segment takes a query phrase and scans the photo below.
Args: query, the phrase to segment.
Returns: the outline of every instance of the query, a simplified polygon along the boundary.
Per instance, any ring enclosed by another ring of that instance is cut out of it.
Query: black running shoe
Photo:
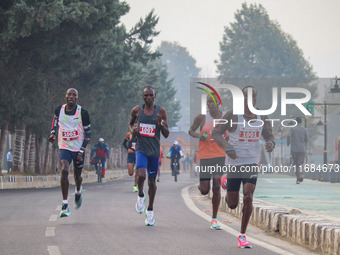
[[[81,185],[80,192],[79,194],[75,193],[74,207],[75,209],[79,209],[81,207],[82,203],[82,187]]]

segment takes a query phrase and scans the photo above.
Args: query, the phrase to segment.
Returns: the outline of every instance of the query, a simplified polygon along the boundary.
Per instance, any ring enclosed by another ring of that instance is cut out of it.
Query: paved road
[[[237,234],[239,230],[239,222],[224,213],[219,214],[220,221],[231,219],[232,223],[223,223],[224,231],[214,231],[209,229],[210,209],[210,200],[205,196],[200,196],[197,191],[197,179],[190,178],[186,175],[179,175],[179,182],[175,183],[169,175],[164,174],[158,186],[158,191],[154,208],[155,212],[156,223],[154,227],[145,227],[144,222],[145,217],[136,213],[134,207],[137,195],[132,192],[132,177],[108,182],[101,184],[84,184],[84,204],[78,211],[71,208],[71,215],[67,218],[57,218],[60,208],[61,193],[59,188],[13,190],[0,190],[0,254],[48,254],[52,255],[59,254],[193,254],[253,254],[310,254],[312,253],[290,243],[281,241],[275,235],[271,236],[254,227],[249,227],[249,236],[252,237],[254,248],[246,251],[237,248]],[[71,206],[74,195],[72,185],[70,197]]]

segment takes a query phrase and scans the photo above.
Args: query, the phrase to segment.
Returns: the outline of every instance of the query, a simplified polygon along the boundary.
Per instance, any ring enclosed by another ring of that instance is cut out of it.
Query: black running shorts
[[[249,164],[251,165],[234,166],[233,170],[236,170],[234,171],[228,171],[227,182],[227,191],[239,191],[240,189],[241,181],[243,184],[247,183],[251,183],[255,185],[256,185],[257,181],[258,173],[258,165],[256,164]]]

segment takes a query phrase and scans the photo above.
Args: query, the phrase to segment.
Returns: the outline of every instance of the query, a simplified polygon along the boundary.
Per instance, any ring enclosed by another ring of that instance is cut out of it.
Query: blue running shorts
[[[149,177],[155,177],[157,176],[159,161],[159,157],[151,157],[147,156],[142,152],[136,152],[136,169],[142,168],[146,168]]]

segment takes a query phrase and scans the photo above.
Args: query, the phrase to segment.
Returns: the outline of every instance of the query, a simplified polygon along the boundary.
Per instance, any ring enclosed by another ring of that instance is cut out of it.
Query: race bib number
[[[141,136],[149,137],[153,137],[155,136],[156,126],[157,125],[152,124],[148,124],[140,123],[139,132]]]
[[[79,135],[77,130],[63,130],[62,132],[62,136],[63,140],[74,140],[79,138]]]
[[[131,145],[131,149],[134,150],[135,150],[136,143],[134,141]]]
[[[240,132],[239,141],[244,142],[255,142],[259,141],[259,136],[260,134],[259,130],[243,130],[241,131]]]

